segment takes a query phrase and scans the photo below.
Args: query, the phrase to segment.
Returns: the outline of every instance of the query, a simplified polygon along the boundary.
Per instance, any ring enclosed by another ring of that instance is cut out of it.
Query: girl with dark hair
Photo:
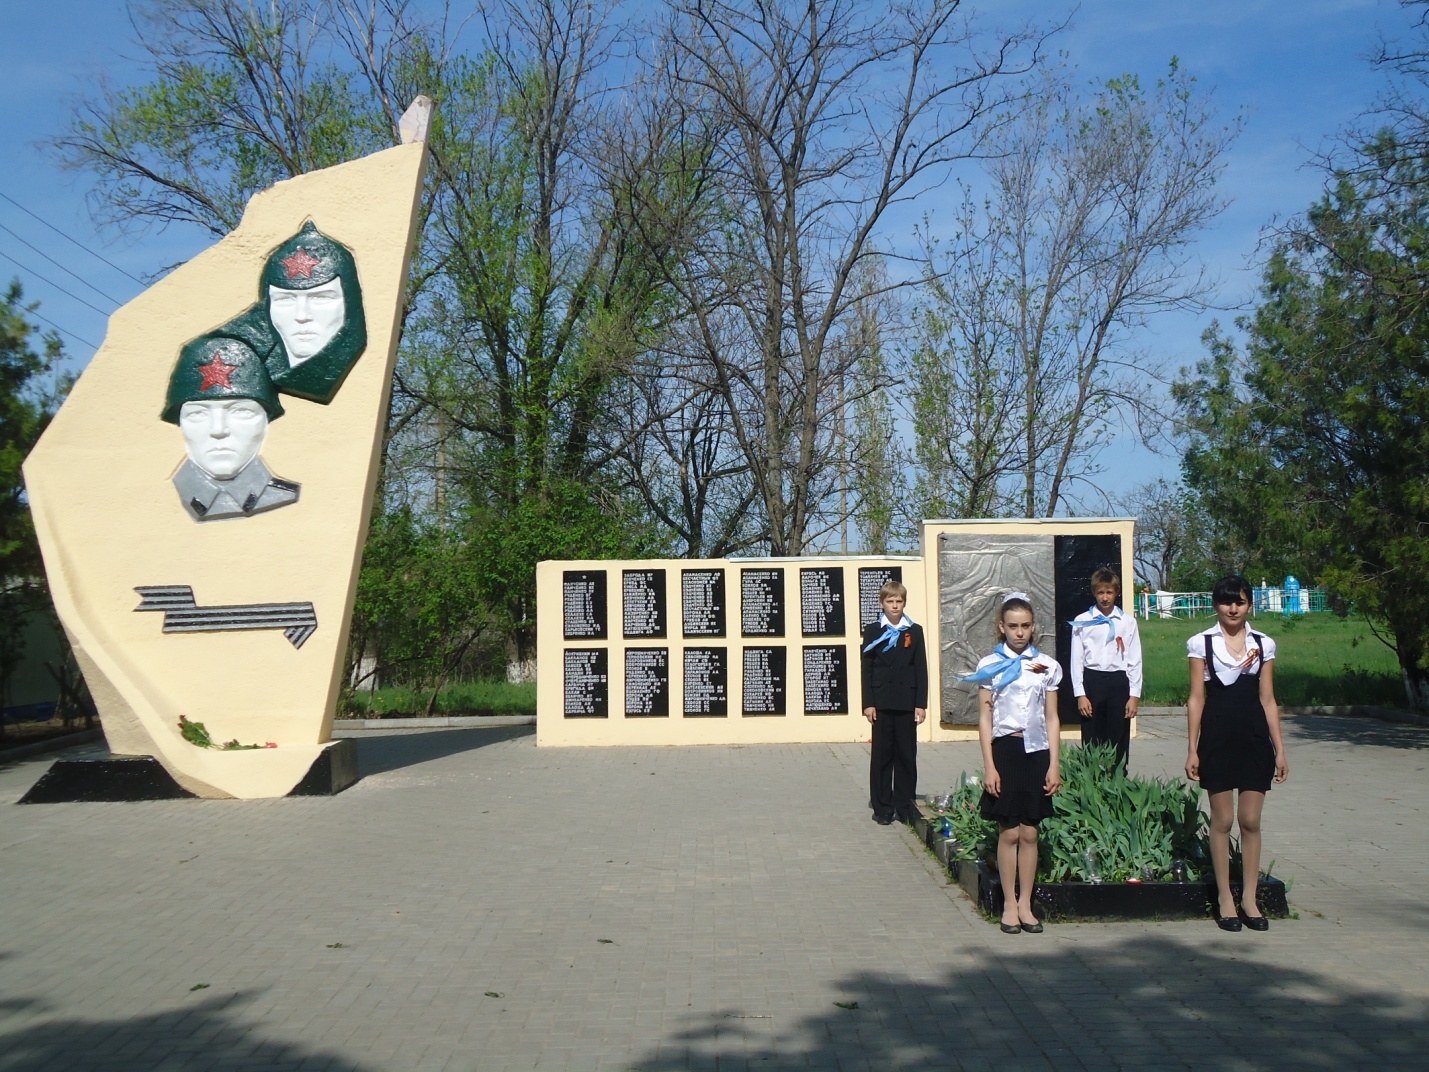
[[[1270,925],[1256,905],[1262,842],[1261,817],[1266,794],[1272,784],[1286,781],[1288,770],[1273,683],[1274,640],[1249,628],[1246,621],[1251,609],[1251,587],[1244,577],[1230,576],[1219,580],[1211,593],[1218,623],[1187,640],[1190,674],[1186,775],[1207,791],[1210,807],[1210,848],[1218,895],[1216,920],[1221,929],[1266,931]],[[1230,833],[1233,820],[1238,822],[1243,869],[1241,905],[1235,903],[1230,884]]]
[[[1063,675],[1055,659],[1042,655],[1033,644],[1036,626],[1030,601],[1024,593],[1014,591],[1002,599],[995,624],[1001,641],[994,652],[980,660],[974,673],[961,680],[979,683],[979,734],[984,762],[984,790],[980,805],[982,816],[999,822],[998,867],[1004,898],[1001,926],[1003,933],[1041,933],[1044,927],[1032,912],[1032,896],[1038,860],[1038,824],[1053,813],[1051,796],[1060,789],[1057,688]]]

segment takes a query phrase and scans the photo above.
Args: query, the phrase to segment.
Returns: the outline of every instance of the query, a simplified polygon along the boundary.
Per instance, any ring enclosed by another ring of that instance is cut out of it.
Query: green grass
[[[466,682],[454,682],[443,689],[438,697],[436,712],[443,715],[469,714],[484,715],[517,715],[534,716],[536,712],[536,683],[513,684],[501,679]],[[357,691],[344,705],[344,713],[357,717],[381,717],[424,714],[430,693],[421,690],[394,687],[377,689],[375,693]]]
[[[1389,648],[1374,637],[1364,620],[1354,617],[1341,619],[1330,613],[1318,613],[1290,620],[1277,615],[1261,615],[1252,620],[1251,628],[1276,640],[1275,683],[1277,701],[1284,706],[1351,705],[1404,706],[1405,700],[1396,658]],[[1155,706],[1184,705],[1189,687],[1186,639],[1214,623],[1212,617],[1193,619],[1161,619],[1137,620],[1142,636],[1145,671],[1144,704]]]

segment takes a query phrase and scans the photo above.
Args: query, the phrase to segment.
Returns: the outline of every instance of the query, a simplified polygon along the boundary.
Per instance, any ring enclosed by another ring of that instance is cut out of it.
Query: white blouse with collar
[[[1211,627],[1189,638],[1187,642],[1187,657],[1204,660],[1206,656],[1205,637],[1211,637],[1212,664],[1206,665],[1203,680],[1208,682],[1213,671],[1223,684],[1232,685],[1243,672],[1257,672],[1260,664],[1276,659],[1276,645],[1273,639],[1257,630],[1253,635],[1249,624],[1245,630],[1247,656],[1250,652],[1258,652],[1259,660],[1248,667],[1241,666],[1244,659],[1233,659],[1227,648],[1224,634],[1218,621]],[[1263,651],[1256,641],[1257,635],[1263,643]]]
[[[1048,733],[1045,716],[1047,694],[1056,689],[1062,679],[1062,670],[1053,656],[1041,652],[1031,655],[1030,650],[1022,652],[1023,668],[1018,679],[1002,689],[982,685],[992,693],[993,738],[1019,733],[1024,734],[1024,750],[1029,753],[1049,749]],[[977,669],[1000,662],[1004,657],[995,653],[980,659]],[[1029,667],[1039,663],[1047,668],[1041,673],[1033,672]]]

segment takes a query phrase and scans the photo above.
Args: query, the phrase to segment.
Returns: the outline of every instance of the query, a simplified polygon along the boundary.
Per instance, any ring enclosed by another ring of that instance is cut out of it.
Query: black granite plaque
[[[606,605],[606,572],[602,570],[563,571],[563,634],[565,639],[604,639],[608,637]]]
[[[686,717],[728,717],[727,681],[728,677],[727,649],[723,647],[692,647],[684,649],[684,691],[683,712]]]
[[[564,717],[583,717],[608,718],[608,649],[581,649],[569,648],[564,650]]]
[[[844,584],[844,572],[842,567],[819,567],[800,569],[800,585],[802,630],[804,637],[835,637],[845,635]]]
[[[784,637],[784,568],[741,568],[741,605],[742,635],[746,637]]]
[[[684,637],[722,637],[726,635],[725,572],[721,569],[683,569],[681,580],[683,632]]]
[[[622,576],[623,598],[623,634],[625,638],[662,638],[666,636],[666,594],[665,589],[666,573],[664,569],[624,570]]]
[[[1078,726],[1081,721],[1071,679],[1071,630],[1070,621],[1094,605],[1090,582],[1091,575],[1096,569],[1106,567],[1121,575],[1121,537],[1115,534],[1056,536],[1054,540],[1054,568],[1056,656],[1064,672],[1058,699],[1059,716],[1064,726]],[[1128,601],[1125,586],[1128,582],[1123,577],[1122,609]]]
[[[627,717],[669,717],[669,650],[665,648],[632,648],[625,650],[625,713]]]
[[[749,716],[784,715],[786,711],[785,699],[786,685],[787,649],[783,647],[745,647],[743,655],[743,714]]]
[[[860,635],[864,627],[877,621],[881,612],[879,593],[883,585],[891,581],[902,583],[902,566],[881,566],[860,568],[858,574],[860,621]]]
[[[806,714],[844,714],[849,712],[847,662],[846,648],[842,645],[832,646],[804,646],[803,653],[804,708]]]

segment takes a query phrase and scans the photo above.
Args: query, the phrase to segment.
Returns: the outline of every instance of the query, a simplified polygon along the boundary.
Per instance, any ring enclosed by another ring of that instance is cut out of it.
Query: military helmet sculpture
[[[175,425],[179,424],[184,403],[234,399],[247,399],[260,403],[271,422],[284,414],[281,402],[263,361],[243,339],[214,335],[204,335],[186,344],[172,373],[161,419]]]
[[[268,256],[259,281],[259,302],[214,332],[240,338],[261,355],[274,385],[283,392],[325,405],[331,401],[367,344],[366,323],[355,261],[345,246],[319,231],[311,220]]]

